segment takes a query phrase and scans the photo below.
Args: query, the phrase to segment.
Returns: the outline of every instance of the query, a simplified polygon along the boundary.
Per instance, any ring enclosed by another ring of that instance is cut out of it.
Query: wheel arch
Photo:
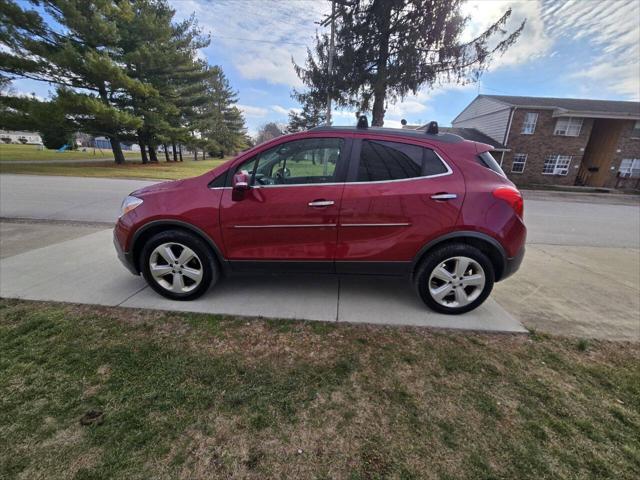
[[[494,268],[495,278],[496,282],[500,280],[504,274],[507,261],[507,256],[504,249],[497,240],[486,234],[480,232],[468,231],[460,231],[447,234],[432,240],[422,247],[418,253],[414,258],[411,268],[411,277],[413,278],[417,269],[427,255],[435,248],[454,243],[464,243],[476,247],[488,256],[491,261]]]
[[[140,256],[145,243],[149,238],[158,233],[169,230],[181,230],[197,236],[209,246],[219,266],[225,269],[226,263],[222,254],[215,242],[201,229],[189,223],[177,220],[158,220],[147,223],[136,231],[133,237],[130,250],[132,253],[133,264],[138,273],[141,272]]]

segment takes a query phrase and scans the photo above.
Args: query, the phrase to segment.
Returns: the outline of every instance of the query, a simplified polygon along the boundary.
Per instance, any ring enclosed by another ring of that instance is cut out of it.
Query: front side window
[[[567,176],[572,157],[565,155],[550,155],[545,158],[543,168],[542,174],[549,175],[556,175]]]
[[[433,150],[413,145],[394,142],[371,140],[363,140],[358,167],[357,182],[366,182],[396,180],[445,174],[449,171]]]
[[[513,158],[512,163],[511,172],[514,173],[522,173],[524,172],[527,156],[526,154],[515,154]]]
[[[623,177],[638,178],[640,177],[640,159],[622,159],[619,169],[619,176]]]
[[[252,175],[252,185],[285,185],[330,183],[335,181],[336,166],[345,142],[338,138],[313,138],[284,143],[263,152],[240,165],[235,171],[246,170]]]
[[[536,122],[537,124],[538,113],[533,112],[529,112],[525,114],[525,116],[521,133],[524,134],[532,134],[535,132]]]
[[[557,120],[555,129],[554,131],[554,135],[567,136],[579,136],[583,122],[583,118],[563,117]]]

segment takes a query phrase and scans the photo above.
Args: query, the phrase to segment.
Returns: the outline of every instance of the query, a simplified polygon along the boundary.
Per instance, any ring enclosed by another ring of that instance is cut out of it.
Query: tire
[[[174,300],[191,300],[199,297],[218,281],[220,269],[209,246],[200,238],[190,233],[179,230],[168,230],[156,234],[149,239],[144,246],[141,253],[141,268],[143,276],[151,288],[164,297]]]
[[[457,243],[440,247],[427,254],[416,271],[414,278],[414,285],[419,296],[430,309],[444,314],[460,314],[473,310],[483,303],[492,291],[495,279],[494,268],[489,258],[480,250],[467,244]],[[458,276],[464,271],[462,280]]]

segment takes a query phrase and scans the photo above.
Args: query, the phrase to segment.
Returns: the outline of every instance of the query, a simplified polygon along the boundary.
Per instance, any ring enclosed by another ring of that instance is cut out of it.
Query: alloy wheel
[[[180,294],[190,292],[198,287],[202,281],[204,272],[203,266],[201,260],[193,250],[186,246],[179,243],[171,242],[159,245],[152,252],[149,258],[149,270],[156,283],[166,290],[172,292]]]
[[[485,272],[478,262],[469,257],[457,256],[446,259],[435,267],[430,275],[428,283],[429,294],[438,304],[450,308],[463,307],[474,301],[482,294],[486,281]]]

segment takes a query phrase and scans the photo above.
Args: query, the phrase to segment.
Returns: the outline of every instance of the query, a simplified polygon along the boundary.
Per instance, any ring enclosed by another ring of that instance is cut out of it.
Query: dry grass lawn
[[[640,345],[630,343],[592,342],[540,335],[518,336],[439,332],[425,329],[360,326],[314,322],[282,321],[0,300],[0,478],[176,478],[459,479],[588,478],[637,479],[640,472]],[[78,421],[89,409],[104,413],[102,424],[83,426]]]

